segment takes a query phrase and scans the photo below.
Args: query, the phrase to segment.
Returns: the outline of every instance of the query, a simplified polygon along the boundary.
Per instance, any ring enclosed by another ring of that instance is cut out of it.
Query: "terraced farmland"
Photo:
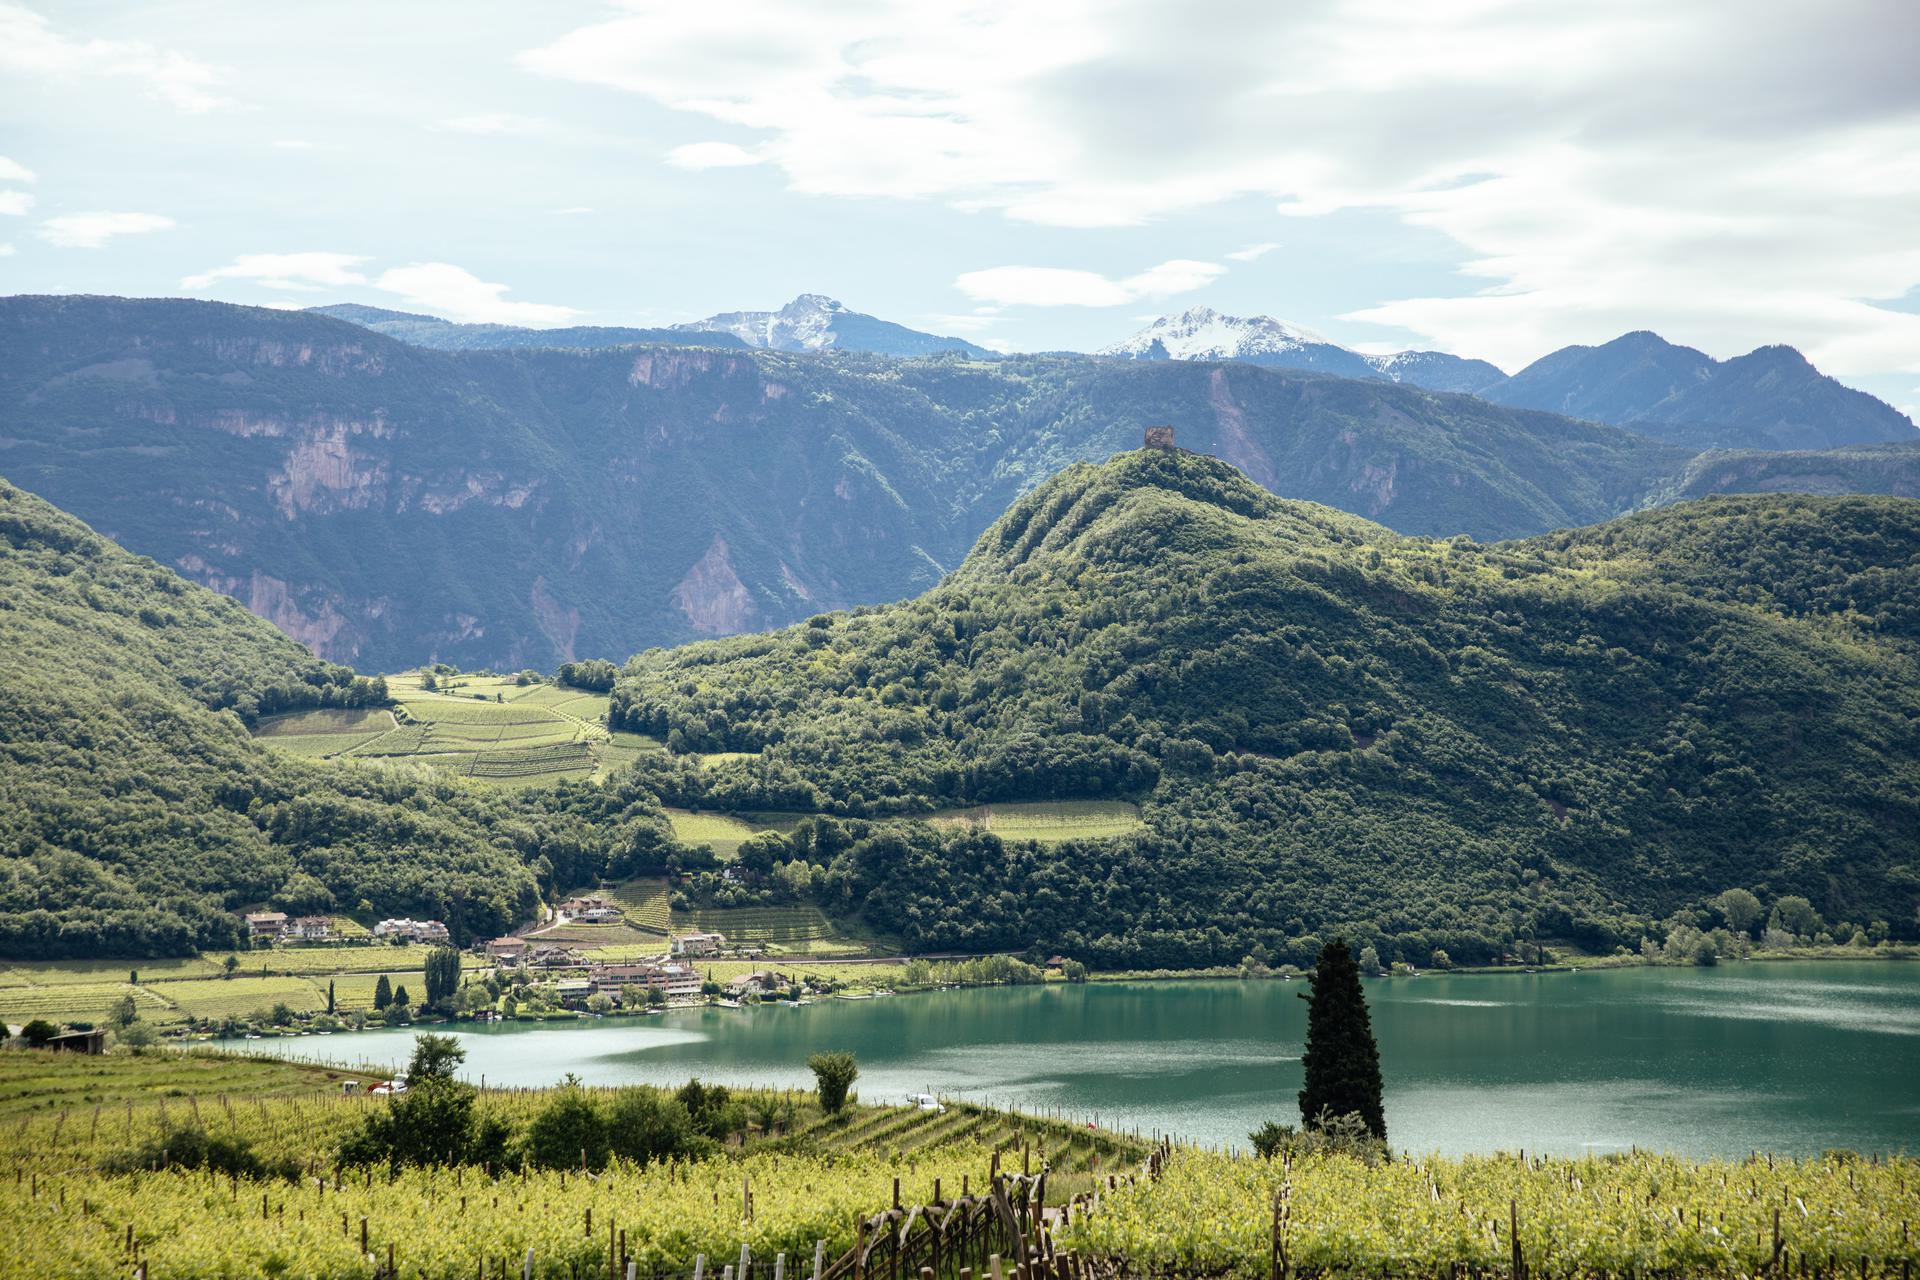
[[[665,879],[656,878],[638,878],[627,882],[610,891],[609,896],[619,905],[629,925],[664,935],[671,928],[669,892]]]
[[[1030,840],[1045,843],[1076,839],[1097,839],[1123,835],[1143,826],[1137,805],[1122,801],[1006,802],[944,811],[932,815],[929,821],[942,826],[969,826],[992,831],[1007,840]]]
[[[261,725],[257,735],[270,748],[306,758],[414,763],[445,769],[493,785],[528,786],[570,777],[601,776],[632,764],[641,752],[659,747],[644,735],[610,734],[605,727],[606,696],[544,684],[518,685],[511,677],[441,676],[433,689],[424,688],[419,674],[388,676],[388,690],[397,704],[397,712],[304,712],[276,718]]]
[[[776,954],[810,955],[865,954],[870,949],[865,943],[845,937],[818,908],[807,904],[775,907],[697,908],[691,911],[671,913],[672,929],[677,932],[692,930],[724,933],[731,945],[759,945]]]

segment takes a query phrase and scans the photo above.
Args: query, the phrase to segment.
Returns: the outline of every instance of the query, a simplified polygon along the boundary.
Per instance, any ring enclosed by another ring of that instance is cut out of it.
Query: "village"
[[[727,961],[729,969],[765,958],[764,947],[732,944],[721,932],[689,930],[664,934],[657,954],[624,947],[616,958],[596,953],[606,949],[581,946],[565,925],[619,925],[626,919],[617,902],[598,893],[570,898],[548,909],[543,920],[516,933],[473,942],[462,966],[462,997],[448,1010],[491,1021],[511,1015],[504,1010],[646,1013],[706,1003],[724,1007],[767,1000],[799,1001],[833,992],[842,984],[815,974],[760,967],[716,982],[697,962]],[[395,917],[364,928],[331,916],[293,916],[277,911],[253,911],[242,916],[254,950],[349,948],[400,946],[451,947],[452,935],[445,921]]]

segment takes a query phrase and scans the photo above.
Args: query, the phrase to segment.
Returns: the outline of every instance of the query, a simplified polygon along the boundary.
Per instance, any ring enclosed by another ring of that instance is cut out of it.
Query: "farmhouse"
[[[484,955],[498,964],[518,964],[523,958],[528,948],[526,939],[510,935],[487,941],[481,949]]]
[[[449,932],[444,923],[436,920],[415,920],[408,918],[391,918],[380,922],[373,927],[374,936],[383,940],[445,943],[449,938]]]
[[[334,935],[331,918],[320,916],[309,916],[295,919],[286,925],[281,936],[287,941],[317,942],[330,941]]]
[[[694,932],[671,936],[671,954],[675,956],[717,956],[726,946],[725,935],[718,933]]]
[[[579,979],[563,979],[555,983],[554,994],[559,1003],[564,1007],[577,1008],[596,990],[591,979]]]
[[[756,971],[728,983],[725,988],[725,994],[736,999],[749,995],[760,996],[776,990],[784,990],[793,985],[790,979],[775,972],[765,971]]]
[[[611,900],[599,895],[589,895],[568,900],[557,908],[558,914],[569,919],[590,923],[605,923],[618,921],[622,916],[618,908]]]
[[[245,915],[244,920],[251,938],[256,939],[267,938],[276,939],[282,936],[287,924],[287,916],[280,912],[253,912]]]
[[[528,967],[549,969],[582,967],[585,962],[584,955],[579,950],[563,947],[548,946],[532,948],[523,955],[522,963]]]

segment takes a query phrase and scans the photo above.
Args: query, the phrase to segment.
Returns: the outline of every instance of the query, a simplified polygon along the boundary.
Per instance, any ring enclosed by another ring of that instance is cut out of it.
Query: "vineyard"
[[[867,953],[867,945],[846,938],[818,908],[809,904],[792,905],[725,908],[697,907],[690,911],[672,913],[672,928],[677,931],[694,930],[723,933],[731,946],[762,946],[778,954],[820,956]]]
[[[778,1105],[789,1119],[764,1132],[750,1123],[726,1156],[643,1165],[615,1161],[597,1173],[487,1167],[364,1169],[335,1166],[340,1140],[386,1101],[338,1091],[351,1072],[199,1054],[72,1060],[20,1051],[0,1061],[0,1179],[12,1184],[0,1210],[0,1276],[199,1277],[592,1277],[623,1272],[681,1278],[704,1255],[710,1277],[747,1250],[759,1280],[779,1253],[798,1280],[822,1257],[829,1280],[894,1280],[931,1265],[941,1280],[985,1262],[985,1249],[1043,1252],[1047,1277],[1216,1277],[1220,1280],[1365,1276],[1483,1280],[1717,1277],[1908,1280],[1920,1254],[1910,1224],[1920,1200],[1920,1162],[1853,1158],[1705,1162],[1642,1154],[1572,1159],[1404,1158],[1372,1164],[1348,1155],[1312,1154],[1274,1161],[1182,1148],[1153,1148],[1135,1137],[960,1103],[942,1111],[860,1106],[826,1117],[805,1094],[742,1094]],[[298,1176],[251,1179],[174,1166],[120,1175],[103,1171],[119,1155],[177,1136],[185,1126],[240,1141]],[[553,1092],[486,1090],[478,1096],[484,1114],[519,1132],[552,1100]],[[995,1172],[1007,1173],[1013,1217],[981,1197]],[[618,1091],[584,1090],[604,1103]]]
[[[691,812],[687,810],[668,808],[667,813],[677,840],[690,845],[707,844],[722,861],[736,857],[740,844],[755,834],[766,831],[792,834],[803,814]]]
[[[1855,1159],[1698,1161],[1640,1153],[1564,1160],[1509,1156],[1396,1160],[1371,1167],[1351,1156],[1319,1155],[1278,1162],[1183,1149],[1173,1154],[1161,1176],[1109,1191],[1097,1212],[1076,1218],[1061,1242],[1084,1256],[1116,1263],[1128,1274],[1230,1277],[1247,1280],[1296,1275],[1583,1277],[1909,1276],[1920,1255],[1911,1224],[1920,1206],[1920,1162]]]
[[[967,1190],[984,1190],[996,1168],[1041,1170],[1049,1157],[1080,1172],[1055,1183],[1057,1199],[1070,1183],[1089,1189],[1103,1169],[1137,1161],[1145,1145],[1133,1139],[1007,1113],[958,1106],[943,1113],[858,1106],[831,1118],[798,1094],[790,1129],[745,1137],[745,1151],[712,1159],[637,1166],[617,1161],[590,1178],[577,1171],[405,1168],[394,1172],[336,1168],[330,1157],[343,1137],[386,1101],[335,1092],[349,1073],[220,1057],[168,1056],[75,1062],[81,1082],[61,1093],[62,1107],[8,1118],[0,1172],[11,1192],[0,1208],[0,1275],[96,1277],[316,1277],[521,1275],[531,1250],[533,1276],[603,1276],[616,1258],[646,1273],[689,1274],[697,1257],[732,1262],[744,1247],[763,1264],[785,1252],[801,1275],[817,1252],[831,1263],[864,1239],[859,1219],[903,1201],[952,1203]],[[268,1162],[295,1165],[298,1178],[255,1180],[178,1167],[112,1176],[102,1164],[186,1127],[243,1140]],[[489,1091],[479,1096],[488,1116],[523,1128],[553,1096],[549,1091]],[[64,1065],[50,1055],[21,1053],[0,1074],[35,1086]],[[323,1092],[289,1095],[300,1073]],[[138,1075],[140,1101],[113,1081]],[[254,1087],[278,1096],[247,1097]]]
[[[936,826],[966,826],[992,831],[1005,839],[1049,843],[1073,839],[1102,839],[1126,834],[1142,827],[1138,806],[1124,801],[1061,801],[1000,803],[937,812],[928,819]]]
[[[544,684],[517,685],[511,678],[449,675],[427,690],[417,674],[388,677],[388,687],[399,711],[310,711],[265,719],[256,730],[259,741],[273,749],[308,758],[419,763],[449,770],[491,785],[526,786],[567,778],[598,776],[632,763],[640,752],[659,745],[638,734],[609,734],[605,726],[606,696]]]

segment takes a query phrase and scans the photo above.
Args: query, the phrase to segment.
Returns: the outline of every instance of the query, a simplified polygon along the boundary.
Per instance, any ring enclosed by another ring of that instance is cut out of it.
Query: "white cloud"
[[[398,295],[413,306],[436,312],[459,322],[544,326],[563,324],[580,314],[566,306],[509,301],[503,297],[509,286],[483,281],[461,268],[447,263],[418,263],[385,271],[375,282],[375,288]]]
[[[1108,307],[1190,291],[1206,286],[1224,272],[1217,264],[1177,258],[1119,280],[1087,270],[1021,266],[1007,266],[964,273],[955,279],[955,287],[972,299],[1002,305]]]
[[[708,141],[681,145],[668,152],[665,159],[670,166],[689,170],[752,166],[765,163],[764,157],[738,145],[726,142]]]
[[[1338,0],[1316,5],[1228,4],[1198,22],[1188,7],[1116,0],[981,0],[945,7],[899,1],[743,0],[721,7],[627,0],[624,11],[522,55],[523,65],[542,74],[629,91],[695,118],[755,135],[738,150],[779,167],[796,192],[945,202],[1063,228],[1133,226],[1237,198],[1261,198],[1293,217],[1370,209],[1453,241],[1467,286],[1459,296],[1392,299],[1354,314],[1415,332],[1434,345],[1515,363],[1572,337],[1591,341],[1643,326],[1722,354],[1785,339],[1837,370],[1865,373],[1920,366],[1919,318],[1880,304],[1920,286],[1920,239],[1911,231],[1920,198],[1920,76],[1912,75],[1920,8],[1908,0],[1696,0],[1624,0],[1604,5]],[[1086,300],[1123,292],[1106,276],[1028,273],[1021,288]]]
[[[997,315],[976,313],[933,314],[920,317],[921,326],[930,331],[956,334],[981,332],[994,326],[998,322]]]
[[[362,256],[327,252],[241,254],[230,264],[181,279],[181,287],[194,290],[205,289],[220,281],[242,281],[273,289],[299,291],[315,291],[367,283],[366,278],[357,268],[368,259]]]
[[[504,113],[487,113],[442,119],[427,126],[430,131],[459,133],[486,136],[534,136],[548,132],[553,128],[551,122],[542,118]]]
[[[26,183],[31,184],[37,180],[33,171],[5,156],[0,156],[0,181]]]
[[[306,139],[296,138],[284,138],[275,140],[270,144],[274,149],[289,150],[313,150],[315,144]]]
[[[7,189],[0,191],[0,215],[9,216],[24,216],[29,212],[34,202],[33,194],[23,191]]]
[[[105,212],[95,211],[53,217],[42,222],[38,230],[40,238],[58,247],[92,249],[104,247],[110,239],[118,236],[149,233],[173,228],[176,224],[173,219],[162,215],[133,212]]]
[[[59,31],[43,16],[17,4],[0,4],[0,70],[64,79],[89,76],[135,80],[149,94],[187,113],[201,113],[233,104],[215,91],[221,77],[213,67],[176,50],[163,49],[141,42],[78,38]]]
[[[9,243],[0,243],[0,257],[7,257],[16,254],[16,247]]]
[[[1225,254],[1227,258],[1234,261],[1245,262],[1254,261],[1282,247],[1278,242],[1262,242]]]

